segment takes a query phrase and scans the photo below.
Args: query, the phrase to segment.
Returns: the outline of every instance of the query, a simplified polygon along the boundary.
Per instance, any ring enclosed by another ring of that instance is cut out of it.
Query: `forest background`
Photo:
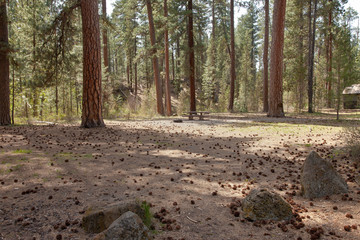
[[[72,1],[47,1],[43,0],[23,1],[9,1],[8,7],[9,27],[9,39],[12,50],[10,56],[10,79],[12,122],[21,122],[28,119],[53,120],[76,120],[81,116],[82,106],[82,42],[80,10],[71,9]],[[311,45],[314,41],[313,106],[314,111],[325,109],[340,109],[342,105],[341,91],[346,87],[359,82],[360,75],[359,40],[359,18],[354,6],[355,1],[321,0],[302,1],[296,0],[287,2],[285,29],[283,88],[284,107],[285,111],[299,112],[308,110],[309,72]],[[108,12],[100,8],[103,47],[102,86],[103,114],[106,119],[133,115],[152,116],[156,114],[156,96],[153,77],[152,54],[147,9],[145,1],[107,0]],[[196,102],[199,110],[208,110],[214,112],[229,111],[231,54],[230,45],[230,3],[226,1],[208,1],[199,0],[193,1]],[[255,112],[263,110],[264,88],[264,34],[265,24],[264,1],[249,0],[251,1],[235,1],[236,23],[235,36],[236,76],[233,107],[230,111],[241,112]],[[165,57],[164,34],[167,29],[169,33],[170,68],[171,94],[171,112],[179,114],[189,110],[190,101],[189,80],[188,13],[187,1],[168,1],[168,17],[164,17],[163,1],[152,1],[152,6],[157,41],[155,46],[158,59],[161,81],[165,81]],[[272,1],[270,1],[270,13],[272,13]]]

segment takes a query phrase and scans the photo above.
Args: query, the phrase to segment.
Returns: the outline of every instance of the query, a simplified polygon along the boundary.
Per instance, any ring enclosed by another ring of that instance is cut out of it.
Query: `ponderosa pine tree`
[[[169,48],[168,29],[168,25],[167,27],[168,22],[167,22],[166,23],[164,36],[165,46],[165,90],[166,108],[166,112],[167,116],[170,116],[171,114],[171,100],[170,81],[170,74],[169,55]],[[167,21],[168,13],[167,2],[167,0],[164,0],[164,16],[166,20]]]
[[[284,117],[283,100],[282,76],[283,74],[283,58],[284,36],[285,15],[286,5],[286,0],[275,0],[274,3],[273,17],[272,38],[271,56],[270,65],[270,73],[269,96],[269,106],[268,117]]]
[[[270,20],[269,13],[269,0],[265,0],[265,4],[264,8],[265,12],[265,22],[264,37],[264,41],[263,60],[263,108],[263,112],[268,112],[268,63],[269,41],[269,24]]]
[[[311,12],[312,12],[311,1],[309,1],[309,45],[308,64],[308,112],[311,113],[313,112],[313,83],[314,63],[315,43],[316,24],[317,12],[317,0],[315,0],[314,10],[313,14],[313,18]]]
[[[156,55],[156,50],[155,45],[156,43],[155,30],[152,11],[151,0],[146,0],[147,11],[148,13],[149,29],[150,39],[152,47],[152,57],[154,76],[155,86],[156,90],[157,106],[157,110],[158,114],[163,115],[164,115],[164,112],[162,98],[162,85],[160,79],[160,75],[159,68],[158,59]]]
[[[196,107],[195,86],[195,63],[194,42],[193,21],[193,11],[192,0],[188,0],[188,4],[187,9],[189,11],[188,16],[188,38],[189,58],[189,65],[190,71],[189,71],[190,91],[190,111],[196,111]]]
[[[9,49],[8,34],[8,30],[7,9],[6,4],[7,0],[0,0],[0,94],[1,98],[0,103],[0,125],[11,125],[10,112],[10,99],[9,78],[9,64],[8,53]]]
[[[231,50],[230,51],[230,63],[231,61],[230,68],[230,93],[228,111],[233,112],[234,101],[235,85],[236,74],[235,71],[235,41],[234,24],[235,26],[234,19],[234,0],[230,0],[230,19],[231,17],[230,24],[230,34],[231,38],[230,45]]]
[[[83,97],[82,120],[81,127],[89,128],[96,127],[101,127],[105,126],[102,116],[101,85],[101,54],[100,31],[99,21],[98,4],[98,0],[81,0],[82,29],[83,35]]]

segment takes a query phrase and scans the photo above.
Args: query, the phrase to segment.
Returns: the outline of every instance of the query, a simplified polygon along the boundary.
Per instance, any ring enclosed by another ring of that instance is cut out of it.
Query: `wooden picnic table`
[[[190,111],[186,113],[188,115],[182,115],[189,118],[189,120],[193,120],[194,117],[198,117],[200,121],[201,120],[204,120],[205,116],[209,114],[211,112],[207,111]]]

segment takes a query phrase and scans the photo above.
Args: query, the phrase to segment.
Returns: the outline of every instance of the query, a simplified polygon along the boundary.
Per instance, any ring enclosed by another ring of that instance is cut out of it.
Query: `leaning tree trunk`
[[[273,17],[272,40],[271,54],[270,67],[270,74],[269,97],[269,106],[268,117],[284,117],[283,102],[283,90],[282,86],[283,64],[283,58],[284,36],[285,13],[286,7],[286,0],[275,0],[274,5]]]
[[[0,0],[0,125],[11,125],[10,110],[10,98],[9,77],[9,70],[8,47],[8,24],[7,17],[6,0]]]
[[[156,43],[155,30],[152,11],[151,0],[146,0],[146,2],[148,14],[149,25],[150,39],[152,47],[152,58],[154,74],[155,86],[156,90],[157,106],[157,110],[158,114],[163,115],[164,115],[164,112],[162,98],[163,93],[162,92],[162,85],[160,80],[160,76],[158,60],[156,56],[156,50],[155,45]]]
[[[196,107],[195,86],[195,64],[194,43],[193,22],[193,13],[192,0],[188,0],[188,9],[189,13],[188,18],[188,37],[189,57],[189,66],[190,70],[189,74],[190,86],[190,111],[196,111]]]
[[[235,43],[234,24],[234,0],[230,0],[230,13],[231,23],[230,27],[231,35],[231,44],[230,42],[231,47],[230,60],[231,60],[230,73],[230,93],[228,110],[229,112],[233,112],[234,99],[235,85],[236,74],[235,71]]]
[[[105,126],[102,116],[101,87],[101,54],[100,31],[99,23],[98,4],[98,0],[82,0],[81,3],[82,27],[83,37],[83,99],[82,120],[81,127],[89,128],[94,127],[101,127]]]
[[[263,69],[264,67],[263,74],[263,112],[268,112],[268,61],[269,41],[269,0],[265,0],[265,26],[264,43],[263,62]]]

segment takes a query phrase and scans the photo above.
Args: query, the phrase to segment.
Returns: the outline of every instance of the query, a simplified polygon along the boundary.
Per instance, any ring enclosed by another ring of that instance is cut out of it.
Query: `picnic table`
[[[200,121],[201,120],[205,120],[205,116],[209,114],[211,112],[205,111],[191,111],[187,112],[182,116],[190,118],[188,119],[193,121],[194,117],[198,117]]]

